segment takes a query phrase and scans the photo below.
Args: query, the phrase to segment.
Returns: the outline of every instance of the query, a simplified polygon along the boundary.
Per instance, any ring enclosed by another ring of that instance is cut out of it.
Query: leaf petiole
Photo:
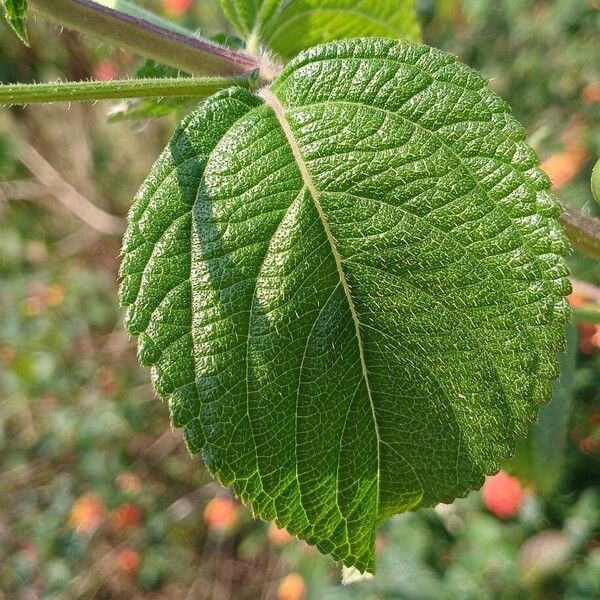
[[[192,97],[205,98],[222,89],[233,86],[250,88],[257,83],[257,75],[253,73],[249,75],[235,77],[173,78],[156,78],[115,80],[107,82],[94,81],[72,82],[62,83],[20,84],[0,86],[0,104],[19,104],[42,103],[62,101],[73,102],[149,97]]]

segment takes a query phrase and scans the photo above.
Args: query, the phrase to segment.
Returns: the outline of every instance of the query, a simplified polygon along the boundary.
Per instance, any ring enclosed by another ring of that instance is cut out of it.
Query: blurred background
[[[147,371],[137,366],[134,343],[125,336],[117,296],[120,235],[131,199],[189,103],[95,104],[2,108],[0,124],[0,598],[212,599],[225,600],[512,598],[600,599],[600,324],[600,266],[576,254],[571,255],[578,325],[569,329],[569,346],[553,399],[514,459],[480,491],[452,504],[395,517],[383,527],[378,538],[379,574],[374,581],[342,588],[339,567],[284,532],[254,520],[230,493],[212,481],[197,457],[190,458],[179,433],[170,429],[166,405],[154,398]],[[452,51],[491,80],[492,87],[511,103],[562,199],[589,213],[600,215],[588,189],[591,167],[600,154],[600,0],[419,0],[426,42]],[[144,61],[31,19],[31,49],[23,46],[0,24],[0,78],[1,82],[102,79],[133,75]],[[227,28],[216,0],[156,0],[145,5],[210,36]],[[143,119],[150,112],[161,119]]]

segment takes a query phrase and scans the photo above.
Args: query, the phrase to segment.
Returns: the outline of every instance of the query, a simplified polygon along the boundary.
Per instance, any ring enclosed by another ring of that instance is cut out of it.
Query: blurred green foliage
[[[546,598],[591,599],[600,595],[600,327],[580,325],[571,386],[563,380],[562,392],[572,404],[569,416],[553,408],[568,426],[561,466],[553,465],[552,485],[542,485],[516,471],[529,485],[514,498],[515,514],[501,519],[485,505],[479,492],[450,505],[397,517],[382,530],[379,540],[379,573],[375,581],[340,587],[338,568],[306,546],[255,520],[209,477],[198,460],[189,457],[179,434],[170,429],[166,407],[153,397],[147,371],[137,366],[134,345],[124,335],[116,297],[119,239],[93,231],[65,209],[20,161],[19,146],[29,143],[84,196],[109,213],[123,216],[137,188],[172,131],[177,117],[171,113],[161,120],[106,123],[110,105],[3,109],[0,118],[0,598],[230,598],[333,599]],[[589,175],[600,150],[600,77],[598,55],[600,8],[597,0],[555,1],[419,0],[426,41],[450,50],[492,79],[492,86],[510,102],[556,182],[561,198],[596,214],[599,210],[589,193]],[[101,77],[132,74],[144,64],[141,60],[51,28],[35,20],[30,25],[31,48],[22,47],[5,26],[0,29],[0,78],[3,82]],[[175,15],[181,23],[211,35],[225,27],[216,1],[205,1]],[[599,267],[582,256],[572,255],[575,276],[595,285],[600,283]],[[167,1],[143,3],[155,9],[178,7]],[[542,468],[547,457],[536,455]]]

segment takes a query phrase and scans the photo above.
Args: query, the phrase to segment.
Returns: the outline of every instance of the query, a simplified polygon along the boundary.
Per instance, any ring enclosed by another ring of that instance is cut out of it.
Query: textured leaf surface
[[[365,39],[328,44],[300,54],[259,98],[241,89],[216,95],[186,120],[154,169],[132,209],[124,251],[122,294],[130,332],[140,335],[140,359],[152,366],[158,393],[169,395],[174,423],[185,427],[187,441],[224,485],[231,485],[261,518],[273,520],[348,565],[373,572],[376,525],[394,513],[455,498],[480,485],[514,449],[517,436],[525,432],[540,402],[549,399],[568,316],[564,237],[555,219],[560,211],[521,128],[482,78],[447,54],[415,43]]]
[[[27,6],[27,0],[2,0],[3,5],[5,12],[5,16],[8,23],[20,39],[26,44],[28,44],[28,38],[26,28]]]
[[[129,332],[139,336],[139,359],[142,365],[151,365],[156,391],[163,396],[168,396],[173,424],[186,427],[185,432],[188,446],[192,452],[198,452],[204,444],[202,430],[198,423],[200,398],[196,382],[192,343],[191,287],[190,283],[192,212],[203,178],[206,162],[217,144],[235,122],[251,108],[259,105],[259,100],[246,91],[238,89],[217,94],[205,102],[181,124],[166,150],[156,163],[150,176],[140,191],[129,215],[130,224],[123,243],[121,301],[129,307],[126,323]]]
[[[224,10],[228,17],[240,32],[247,37],[256,36],[268,47],[284,58],[295,56],[300,51],[315,45],[340,39],[370,36],[417,40],[421,34],[417,20],[414,0],[221,0]]]

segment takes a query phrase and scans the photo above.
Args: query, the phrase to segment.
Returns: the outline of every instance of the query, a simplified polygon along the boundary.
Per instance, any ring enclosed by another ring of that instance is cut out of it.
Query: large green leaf
[[[8,23],[20,39],[26,44],[28,44],[28,39],[26,27],[27,9],[27,0],[2,0],[6,19]]]
[[[233,489],[262,518],[274,521],[348,565],[373,572],[375,527],[390,515],[464,495],[497,470],[536,415],[539,403],[549,399],[568,316],[566,243],[556,220],[560,209],[521,128],[480,76],[447,54],[419,44],[372,38],[324,45],[300,54],[259,97],[240,89],[213,96],[185,121],[142,189],[133,207],[124,252],[122,293],[129,331],[140,336],[141,362],[152,365],[158,393],[169,396],[175,424],[184,426],[191,450],[199,451],[216,478]]]
[[[254,37],[253,46],[258,40],[285,58],[293,57],[299,52],[314,45],[339,39],[372,36],[417,40],[421,34],[416,15],[415,0],[221,0],[224,11],[241,34],[248,38]]]

